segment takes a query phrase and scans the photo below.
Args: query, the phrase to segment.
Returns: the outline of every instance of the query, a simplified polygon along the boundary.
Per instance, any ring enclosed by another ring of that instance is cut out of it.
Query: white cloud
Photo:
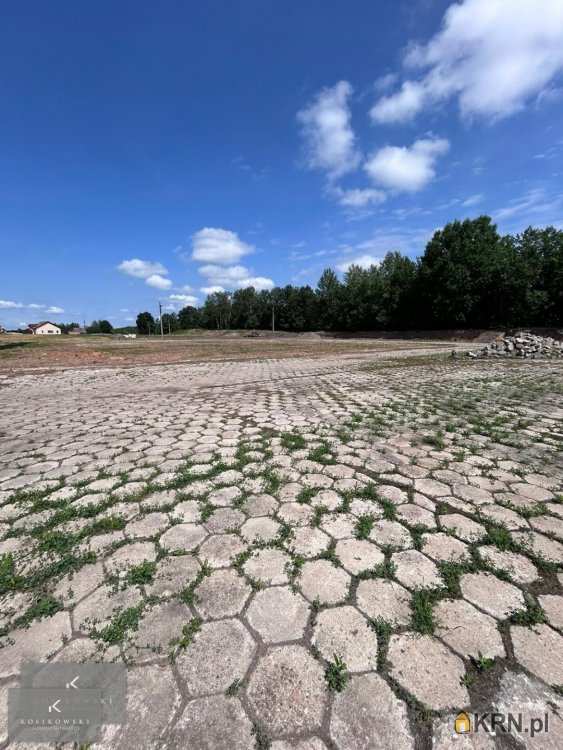
[[[382,97],[370,110],[370,115],[372,119],[380,123],[403,122],[409,120],[421,110],[424,102],[425,94],[425,90],[423,86],[417,82],[405,81],[398,92],[389,96]]]
[[[416,140],[411,147],[386,146],[379,150],[369,158],[364,167],[369,176],[376,182],[387,188],[398,191],[415,192],[426,186],[435,176],[434,164],[438,157],[446,153],[449,148],[449,143],[446,139],[434,138]]]
[[[202,267],[198,270],[202,276],[206,277],[210,284],[202,289],[202,291],[209,294],[218,291],[224,291],[225,288],[245,288],[253,285],[257,290],[269,289],[273,288],[274,284],[273,280],[265,277],[253,276],[251,271],[247,268],[240,265],[228,267],[224,267],[215,265],[207,265]],[[210,289],[214,292],[207,291]]]
[[[253,252],[253,246],[242,241],[235,232],[219,228],[204,228],[194,234],[192,238],[192,259],[203,262],[225,264],[236,262],[242,257]]]
[[[145,279],[147,285],[159,289],[164,290],[169,289],[172,285],[172,281],[159,274],[153,274]]]
[[[512,200],[509,205],[496,211],[493,216],[497,220],[505,220],[520,216],[543,215],[554,213],[560,213],[563,202],[563,193],[553,196],[548,196],[543,188],[536,188],[530,190],[524,195],[519,198]]]
[[[191,295],[181,294],[171,294],[168,299],[172,302],[181,303],[185,305],[189,305],[193,306],[197,304],[198,300],[195,296]]]
[[[0,300],[0,309],[18,309],[41,310],[47,313],[56,314],[64,313],[64,308],[57,306],[49,306],[44,304],[16,302],[9,300]]]
[[[232,283],[236,282],[250,275],[249,270],[245,267],[240,265],[225,267],[214,265],[206,265],[199,268],[199,273],[210,281],[215,285],[223,285],[227,286]]]
[[[405,59],[406,67],[424,71],[417,80],[406,80],[398,92],[380,99],[371,110],[372,117],[378,122],[399,122],[411,118],[423,108],[453,97],[457,100],[462,115],[499,119],[520,110],[531,97],[549,98],[550,83],[563,68],[563,3],[559,0],[464,0],[450,5],[445,14],[441,29],[426,45],[411,45]]]
[[[334,187],[331,191],[337,198],[341,206],[348,208],[355,209],[365,208],[371,205],[375,205],[380,204],[386,200],[386,195],[383,191],[371,188],[361,189],[342,189],[338,187]]]
[[[241,279],[238,283],[239,288],[254,287],[256,291],[268,290],[272,289],[275,285],[272,279],[264,277],[249,277],[247,278]]]
[[[463,201],[461,205],[465,207],[471,207],[477,205],[482,202],[484,198],[484,194],[476,194],[469,197]]]
[[[380,92],[385,91],[392,87],[396,82],[398,78],[398,74],[393,72],[380,76],[375,82],[374,85],[375,90]]]
[[[142,279],[147,279],[154,275],[167,275],[168,273],[167,269],[159,262],[145,261],[140,259],[134,258],[135,259],[125,260],[117,266],[118,270],[128,275]]]
[[[374,265],[376,266],[380,264],[381,259],[368,254],[364,254],[336,265],[337,271],[344,272],[348,271],[351,266],[358,266],[362,268],[367,269]]]
[[[330,179],[335,179],[357,168],[361,158],[355,147],[355,136],[351,126],[351,116],[348,101],[352,93],[352,86],[346,81],[340,81],[332,87],[325,88],[319,92],[311,104],[297,114],[297,118],[302,127],[302,132],[305,140],[307,164],[310,168],[325,171]]]
[[[203,293],[209,295],[216,293],[220,293],[225,292],[225,288],[219,285],[215,285],[213,286],[201,287],[200,290]]]

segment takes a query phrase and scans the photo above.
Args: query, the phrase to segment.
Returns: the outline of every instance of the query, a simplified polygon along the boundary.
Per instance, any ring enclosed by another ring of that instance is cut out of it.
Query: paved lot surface
[[[428,358],[387,360],[365,355],[358,359],[334,357],[62,371],[0,379],[0,748],[6,745],[6,689],[17,684],[22,660],[123,661],[128,664],[128,723],[106,727],[98,748],[337,750],[432,748],[561,748],[563,721],[563,365],[549,362],[493,362]],[[453,721],[459,710],[523,714],[522,733],[455,735]],[[549,713],[549,731],[533,735],[523,727]]]

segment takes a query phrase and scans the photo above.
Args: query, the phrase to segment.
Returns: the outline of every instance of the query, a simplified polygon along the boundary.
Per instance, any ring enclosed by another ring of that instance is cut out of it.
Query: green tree
[[[342,311],[343,293],[342,285],[333,269],[328,268],[323,271],[317,286],[317,295],[319,307],[319,323],[322,328],[328,330],[337,330],[340,326],[342,322],[341,315]]]
[[[155,322],[154,318],[150,312],[145,311],[138,314],[136,320],[136,326],[137,330],[140,335],[148,335],[155,330]]]
[[[180,329],[185,330],[199,328],[202,326],[202,318],[200,310],[193,306],[184,306],[178,313],[178,324]]]

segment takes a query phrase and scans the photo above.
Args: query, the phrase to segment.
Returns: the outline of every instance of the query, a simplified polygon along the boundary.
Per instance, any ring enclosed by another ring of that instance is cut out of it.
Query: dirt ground
[[[323,338],[313,335],[285,335],[274,337],[261,336],[254,338],[237,335],[215,335],[211,332],[206,335],[191,336],[149,337],[128,339],[106,336],[67,336],[45,337],[13,334],[0,336],[0,373],[14,373],[75,367],[128,366],[139,364],[166,364],[186,362],[223,361],[238,361],[268,358],[289,358],[357,355],[361,354],[424,351],[448,351],[454,346],[445,341],[404,340],[346,339]]]

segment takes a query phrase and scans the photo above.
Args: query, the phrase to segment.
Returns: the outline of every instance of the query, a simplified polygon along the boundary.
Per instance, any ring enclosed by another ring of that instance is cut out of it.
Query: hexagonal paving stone
[[[415,491],[432,498],[438,498],[449,495],[451,494],[450,489],[446,484],[429,478],[414,479],[414,487]]]
[[[104,581],[104,571],[101,563],[87,564],[81,568],[66,575],[58,583],[52,593],[54,598],[60,601],[66,606],[72,606],[96,589]]]
[[[237,620],[228,619],[204,624],[186,650],[179,653],[176,662],[180,675],[185,681],[189,693],[194,696],[225,691],[234,680],[244,678],[256,649],[254,641],[245,627]]]
[[[216,510],[204,523],[209,532],[213,534],[221,534],[233,529],[239,529],[245,521],[245,515],[239,510],[231,508],[221,508]]]
[[[444,645],[431,636],[408,633],[403,635],[392,635],[389,643],[388,658],[391,665],[390,674],[406,690],[427,706],[435,710],[450,708],[460,708],[469,704],[469,694],[460,681],[465,673],[463,662]]]
[[[405,549],[413,546],[412,538],[407,528],[403,526],[398,522],[385,520],[380,520],[375,523],[370,534],[370,539],[381,546],[390,546],[399,549]]]
[[[539,602],[547,617],[549,624],[553,627],[563,630],[563,596],[559,595],[548,595],[538,596]]]
[[[156,571],[151,584],[145,584],[145,592],[150,596],[167,597],[179,593],[197,578],[200,569],[200,565],[197,559],[191,555],[176,555],[163,558],[158,562]]]
[[[252,517],[259,516],[265,516],[273,514],[277,509],[279,504],[277,500],[270,495],[265,494],[250,496],[244,505],[244,509],[247,514]]]
[[[460,514],[445,514],[439,516],[439,522],[441,527],[448,529],[459,538],[467,542],[473,542],[478,541],[486,536],[486,528],[469,518]]]
[[[411,733],[406,704],[397,698],[384,680],[378,674],[367,674],[353,677],[344,691],[335,694],[330,721],[330,738],[340,750],[414,750],[414,739]]]
[[[488,658],[505,657],[505,651],[496,622],[493,618],[480,612],[467,602],[463,600],[442,600],[434,607],[434,613],[437,626],[436,635],[441,638],[457,653],[464,658],[468,656],[478,658],[480,654]]]
[[[120,725],[105,725],[99,743],[99,747],[110,747],[116,750],[131,750],[131,748],[154,748],[158,746],[158,741],[170,727],[181,702],[181,697],[170,666],[166,665],[151,665],[128,671],[127,679],[127,721]],[[146,711],[149,704],[151,711]]]
[[[194,524],[178,524],[173,526],[160,537],[160,545],[165,549],[172,551],[191,551],[195,549],[200,545],[208,534],[202,526]]]
[[[112,554],[105,562],[106,569],[110,575],[124,574],[130,568],[138,565],[145,561],[152,562],[156,560],[157,554],[155,545],[151,542],[134,542],[121,547]]]
[[[397,514],[400,519],[413,526],[421,526],[430,529],[436,528],[436,522],[433,513],[415,504],[408,503],[400,506],[397,510]]]
[[[443,562],[457,562],[468,561],[471,556],[468,547],[465,543],[442,532],[426,534],[422,535],[422,550],[424,554],[436,561]]]
[[[242,496],[242,492],[236,485],[231,487],[225,487],[211,492],[208,497],[209,502],[215,506],[224,507],[232,506],[233,502]]]
[[[195,523],[199,522],[201,514],[199,504],[194,500],[186,500],[177,504],[172,508],[171,513],[174,519],[178,519],[183,523]]]
[[[327,750],[327,747],[321,739],[317,737],[312,737],[299,741],[293,742],[282,740],[273,742],[271,746],[271,750]]]
[[[197,595],[195,607],[203,619],[216,619],[224,617],[230,617],[240,614],[251,592],[251,588],[241,576],[231,569],[216,570],[209,576],[205,578],[197,588]]]
[[[515,540],[529,549],[534,554],[550,562],[563,563],[563,544],[549,538],[537,532],[531,531],[529,532],[513,532],[512,536]]]
[[[174,650],[174,642],[181,638],[183,626],[187,624],[191,618],[191,613],[187,606],[181,602],[171,600],[144,610],[143,615],[138,625],[138,629],[131,636],[132,643],[127,652],[127,656],[136,663],[140,663],[155,659],[158,655],[168,657]]]
[[[434,719],[433,724],[432,750],[463,750],[495,750],[496,746],[494,738],[484,731],[475,732],[471,732],[464,734],[458,734],[455,730],[455,721],[457,714],[453,713],[450,715]]]
[[[354,608],[350,606],[344,606],[323,610],[318,614],[314,628],[312,642],[327,661],[332,661],[336,654],[346,663],[347,669],[351,672],[365,671],[377,668],[377,639],[374,632],[370,627],[366,619]]]
[[[344,568],[354,576],[365,570],[371,569],[385,560],[384,555],[379,548],[367,540],[349,539],[338,541],[335,551],[336,555],[340,560]]]
[[[523,673],[507,672],[501,675],[498,693],[494,699],[493,710],[506,715],[522,716],[522,727],[530,728],[532,719],[542,719],[548,713],[549,726],[548,730],[537,734],[533,737],[527,736],[525,732],[518,737],[523,739],[523,746],[532,750],[560,750],[563,733],[563,698],[536,679]]]
[[[309,606],[305,599],[298,593],[294,593],[289,587],[275,587],[265,589],[256,593],[246,613],[248,621],[252,628],[257,631],[266,643],[275,643],[300,639],[304,633],[309,614]]]
[[[319,560],[305,563],[298,581],[299,586],[304,596],[311,602],[318,600],[322,604],[335,604],[347,598],[351,577],[341,568],[336,567],[330,562],[326,560]]]
[[[391,560],[396,566],[395,577],[405,586],[409,588],[416,588],[437,587],[443,584],[437,567],[434,562],[417,550],[406,550],[392,555]]]
[[[479,512],[482,517],[495,523],[503,525],[510,531],[529,528],[528,522],[524,518],[514,511],[499,505],[495,504],[483,505],[479,507]]]
[[[344,513],[337,513],[325,515],[322,520],[320,527],[325,533],[337,540],[341,539],[352,538],[354,535],[357,519],[352,514]]]
[[[280,519],[293,526],[300,526],[309,525],[314,513],[314,512],[310,506],[302,503],[298,503],[285,503],[281,505],[278,514]]]
[[[206,561],[213,568],[219,568],[229,566],[235,557],[245,550],[245,544],[239,537],[233,534],[223,534],[209,537],[201,546],[199,550],[199,557],[202,561]]]
[[[479,573],[471,573],[463,575],[460,580],[460,585],[463,597],[470,602],[497,619],[503,619],[507,617],[513,612],[524,608],[525,604],[522,592],[511,584],[501,580],[492,574],[481,572]]]
[[[537,569],[533,563],[525,556],[512,552],[506,551],[502,551],[492,546],[481,546],[477,548],[480,557],[487,563],[494,568],[506,571],[516,583],[525,584],[529,584],[536,580],[539,576]]]
[[[116,591],[111,586],[104,584],[80,602],[73,611],[73,629],[88,633],[94,629],[99,630],[108,625],[117,614],[123,610],[138,606],[142,601],[142,596],[138,588],[133,586]]]
[[[475,505],[482,505],[487,503],[491,503],[493,499],[492,494],[483,489],[467,484],[454,484],[452,489],[453,495],[459,498]]]
[[[168,517],[165,513],[155,512],[146,515],[134,521],[129,522],[126,526],[124,530],[125,535],[129,538],[147,538],[155,536],[167,527],[170,523]]]
[[[243,525],[241,529],[241,536],[248,542],[253,542],[260,541],[268,542],[276,538],[280,528],[280,524],[272,518],[266,517],[249,518]]]
[[[295,528],[294,534],[288,544],[293,553],[308,558],[317,556],[326,549],[330,543],[330,538],[320,529],[307,526]]]
[[[372,579],[359,582],[356,595],[358,608],[371,619],[381,618],[392,625],[408,625],[411,620],[411,609],[410,605],[411,595],[409,591],[395,581],[384,579]]]
[[[521,482],[519,483],[512,484],[510,489],[514,492],[532,500],[536,502],[546,502],[553,499],[553,495],[550,491],[536,485]]]
[[[290,562],[289,556],[280,550],[267,548],[260,550],[247,560],[243,566],[244,572],[247,576],[265,583],[269,583],[273,585],[287,583],[288,579],[286,568]]]
[[[531,628],[524,626],[514,626],[509,629],[513,645],[515,658],[523,667],[550,685],[563,685],[563,636],[544,623]]]
[[[248,683],[247,697],[259,721],[275,735],[301,734],[307,731],[311,732],[320,729],[327,695],[323,670],[320,664],[301,646],[282,646],[275,647],[259,660],[258,664]]]
[[[30,627],[11,631],[8,637],[0,639],[0,678],[4,678],[17,675],[22,661],[45,661],[49,656],[62,647],[65,641],[71,637],[71,627],[69,615],[65,612],[59,612],[52,616],[33,623]]]
[[[196,699],[189,702],[174,727],[166,743],[167,750],[185,750],[191,748],[199,750],[248,750],[254,746],[254,740],[251,723],[245,713],[239,700],[218,695]]]

